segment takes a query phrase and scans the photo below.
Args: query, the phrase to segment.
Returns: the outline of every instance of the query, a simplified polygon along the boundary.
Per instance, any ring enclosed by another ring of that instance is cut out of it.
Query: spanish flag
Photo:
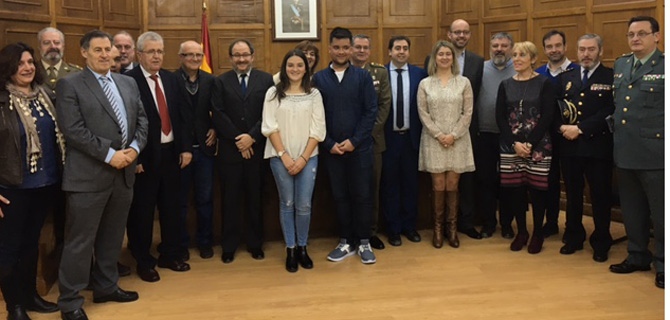
[[[205,0],[203,0],[203,7],[201,31],[201,45],[203,50],[204,56],[202,64],[200,69],[209,73],[212,73],[211,52],[209,37],[209,30],[207,20],[207,9]]]

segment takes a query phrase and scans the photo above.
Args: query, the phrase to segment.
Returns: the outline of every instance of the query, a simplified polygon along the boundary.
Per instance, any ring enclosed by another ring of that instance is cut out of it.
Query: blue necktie
[[[120,109],[121,107],[118,101],[111,88],[111,80],[104,76],[102,76],[99,78],[102,82],[102,88],[106,96],[109,101],[116,116],[121,129],[122,135],[122,144],[121,149],[126,149],[128,132],[126,121],[123,117]]]
[[[589,70],[588,69],[584,69],[583,73],[582,84],[582,89],[586,88],[587,87],[588,77]]]
[[[240,76],[241,80],[240,85],[241,83],[241,90],[244,96],[246,94],[247,88],[246,80],[247,74],[241,74]]]

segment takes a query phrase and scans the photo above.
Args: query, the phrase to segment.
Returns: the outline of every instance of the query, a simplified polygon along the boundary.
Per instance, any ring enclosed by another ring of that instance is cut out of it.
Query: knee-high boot
[[[436,248],[442,248],[444,240],[443,235],[443,227],[445,208],[445,191],[433,191],[433,200],[434,222],[433,246]]]
[[[448,211],[446,221],[447,221],[448,237],[448,242],[451,247],[458,248],[460,244],[457,233],[457,223],[458,201],[459,195],[457,191],[447,191],[447,203]]]

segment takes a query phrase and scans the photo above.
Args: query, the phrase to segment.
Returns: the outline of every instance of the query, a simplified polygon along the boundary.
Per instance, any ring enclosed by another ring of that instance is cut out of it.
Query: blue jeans
[[[206,154],[199,148],[194,148],[192,162],[186,167],[181,170],[180,193],[180,220],[185,227],[188,212],[189,198],[191,188],[194,189],[194,198],[197,215],[197,231],[196,238],[198,247],[211,247],[213,242],[212,228],[213,210],[213,190],[214,168],[214,157]],[[190,239],[187,228],[183,227],[183,233],[181,237],[182,248],[187,249],[190,243]]]
[[[278,189],[279,197],[280,219],[285,241],[287,247],[296,247],[296,235],[297,237],[297,246],[306,246],[307,242],[311,216],[312,197],[317,173],[318,157],[313,155],[309,160],[301,172],[294,176],[290,175],[280,159],[276,157],[270,160],[270,165]]]

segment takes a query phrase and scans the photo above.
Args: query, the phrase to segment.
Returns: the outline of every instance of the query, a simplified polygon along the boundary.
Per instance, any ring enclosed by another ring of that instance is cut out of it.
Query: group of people
[[[159,33],[145,32],[135,42],[126,31],[113,36],[96,29],[83,35],[79,49],[87,64],[83,69],[63,61],[64,36],[58,29],[46,28],[38,34],[40,57],[25,43],[8,44],[0,52],[0,151],[0,284],[10,319],[30,319],[26,311],[61,312],[62,319],[87,319],[80,290],[90,288],[95,303],[136,301],[139,293],[118,288],[119,276],[130,274],[130,268],[118,263],[125,232],[139,278],[150,283],[161,280],[156,267],[188,272],[190,238],[185,225],[192,190],[197,214],[196,244],[201,258],[213,258],[212,193],[216,166],[222,191],[222,262],[232,264],[242,236],[253,259],[264,259],[261,201],[264,166],[269,163],[279,195],[279,217],[286,246],[286,271],[315,266],[307,251],[313,195],[318,165],[326,166],[337,217],[339,241],[326,259],[337,262],[357,253],[365,265],[377,262],[373,249],[385,249],[376,227],[383,213],[389,245],[402,246],[402,235],[411,242],[422,241],[415,227],[418,207],[418,171],[431,173],[434,226],[432,245],[459,248],[458,232],[476,239],[491,237],[497,229],[499,214],[502,237],[512,239],[510,250],[540,253],[545,237],[558,233],[557,206],[561,172],[566,186],[567,202],[563,255],[583,249],[586,233],[582,223],[583,195],[586,178],[592,200],[595,230],[589,239],[595,261],[606,262],[612,241],[609,230],[612,201],[612,173],[615,166],[628,241],[628,257],[622,263],[610,265],[610,272],[626,273],[656,269],[655,285],[664,288],[663,150],[664,58],[658,47],[659,25],[653,17],[632,17],[627,35],[632,52],[617,59],[613,70],[602,64],[603,38],[591,33],[577,39],[577,64],[567,60],[565,33],[552,29],[542,40],[548,63],[536,69],[540,50],[530,41],[515,43],[509,33],[495,33],[490,40],[490,61],[466,49],[471,31],[465,19],[452,22],[447,39],[436,42],[422,68],[409,64],[411,41],[407,36],[392,36],[388,43],[389,64],[383,66],[370,61],[372,38],[334,27],[328,40],[329,66],[317,72],[319,49],[305,40],[283,57],[280,71],[274,76],[253,67],[254,45],[244,38],[233,41],[228,48],[232,69],[216,77],[199,69],[205,56],[199,43],[189,40],[179,46],[180,68],[173,73],[161,68],[166,51]],[[61,253],[58,304],[43,300],[36,291],[38,239],[47,212],[61,212]],[[158,210],[161,240],[156,258],[151,254],[154,212]],[[529,199],[532,207],[533,230],[530,234],[525,223]],[[653,227],[655,254],[648,251],[649,229]],[[482,230],[475,229],[475,216],[481,218]]]

